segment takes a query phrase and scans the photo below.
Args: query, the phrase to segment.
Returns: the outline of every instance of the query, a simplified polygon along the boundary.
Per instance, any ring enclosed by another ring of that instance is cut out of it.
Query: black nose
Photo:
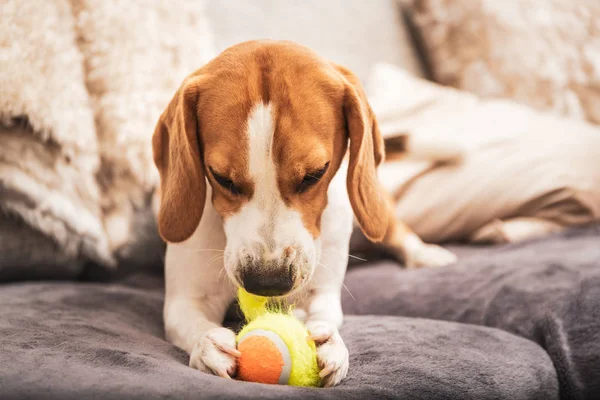
[[[245,290],[252,294],[271,297],[272,296],[280,296],[289,292],[293,287],[292,270],[284,269],[266,269],[262,271],[258,268],[253,268],[243,272],[241,278]]]

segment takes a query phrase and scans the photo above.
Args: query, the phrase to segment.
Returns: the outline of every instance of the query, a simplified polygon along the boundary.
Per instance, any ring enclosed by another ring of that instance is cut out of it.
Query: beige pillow
[[[413,21],[417,27],[423,40],[435,81],[470,91],[482,96],[496,96],[507,97],[540,109],[550,110],[569,116],[600,123],[600,1],[594,0],[413,0]]]
[[[426,241],[435,242],[470,239],[480,228],[497,219],[505,221],[520,217],[533,217],[562,226],[582,224],[600,220],[600,128],[588,123],[539,112],[524,106],[505,100],[482,100],[471,94],[444,87],[416,78],[393,66],[380,64],[372,72],[367,89],[372,106],[385,136],[400,132],[409,132],[422,142],[443,143],[460,142],[467,150],[464,160],[458,164],[436,167],[424,162],[395,162],[383,167],[379,174],[389,190],[401,193],[397,205],[397,216],[406,222]]]
[[[404,22],[399,4],[394,0],[367,1],[363,0],[313,0],[291,1],[255,0],[251,1],[229,0],[210,0],[207,7],[215,37],[216,46],[219,51],[241,41],[265,38],[294,41],[310,47],[322,56],[349,68],[361,79],[366,79],[370,69],[377,62],[385,62],[400,66],[419,76],[423,75],[422,67],[409,32]]]

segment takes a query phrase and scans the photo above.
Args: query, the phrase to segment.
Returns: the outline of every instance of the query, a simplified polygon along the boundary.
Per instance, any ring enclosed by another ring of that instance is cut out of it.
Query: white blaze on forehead
[[[274,123],[273,119],[272,108],[270,104],[259,103],[250,113],[248,121],[249,157],[249,174],[255,184],[254,200],[260,203],[271,202],[280,198],[277,186],[277,181],[276,166],[274,162],[272,152],[274,132]]]
[[[277,169],[273,158],[272,149],[275,130],[271,104],[259,103],[253,108],[248,117],[246,128],[247,135],[248,167],[248,174],[254,184],[253,195],[249,202],[242,207],[238,213],[227,218],[224,225],[227,236],[227,245],[235,253],[240,249],[245,248],[248,252],[256,254],[260,253],[262,248],[266,248],[269,244],[273,244],[273,237],[281,216],[286,208],[280,196],[277,184]],[[252,246],[253,241],[256,245]]]

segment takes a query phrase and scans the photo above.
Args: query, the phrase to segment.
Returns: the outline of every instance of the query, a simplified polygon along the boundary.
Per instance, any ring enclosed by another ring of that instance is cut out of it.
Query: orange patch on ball
[[[246,338],[237,348],[242,353],[238,359],[237,374],[237,378],[246,381],[273,384],[278,384],[284,365],[284,359],[278,347],[269,338],[262,336],[254,336]]]

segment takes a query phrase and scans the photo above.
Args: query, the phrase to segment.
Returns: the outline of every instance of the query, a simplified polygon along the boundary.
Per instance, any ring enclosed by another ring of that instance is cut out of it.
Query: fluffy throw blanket
[[[144,246],[157,243],[153,229],[143,229],[144,225],[153,223],[149,211],[149,199],[157,179],[152,161],[150,141],[158,117],[184,77],[214,56],[203,1],[167,0],[152,0],[139,3],[126,1],[56,0],[37,2],[6,0],[0,10],[0,136],[0,204],[2,227],[15,217],[23,224],[43,234],[52,241],[59,258],[90,260],[107,266],[125,258],[142,261],[150,255],[156,260],[157,251],[143,251]]]

